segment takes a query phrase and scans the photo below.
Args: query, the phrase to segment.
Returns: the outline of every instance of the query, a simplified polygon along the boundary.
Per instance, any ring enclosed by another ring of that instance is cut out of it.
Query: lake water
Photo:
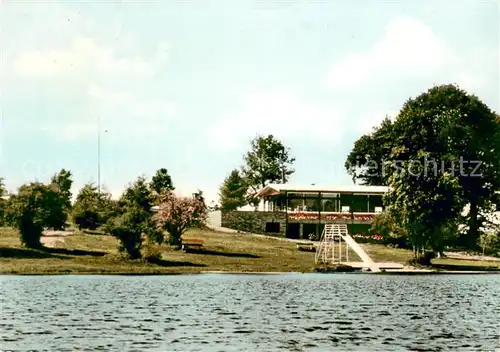
[[[218,275],[159,276],[1,276],[0,351],[216,351],[487,351],[493,351],[500,346],[500,275],[484,275],[388,276],[361,274]]]

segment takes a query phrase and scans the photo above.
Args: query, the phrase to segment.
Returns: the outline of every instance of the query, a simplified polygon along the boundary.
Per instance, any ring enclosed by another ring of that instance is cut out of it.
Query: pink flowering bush
[[[154,220],[159,230],[166,230],[169,234],[169,244],[177,246],[181,244],[181,235],[191,227],[198,226],[204,226],[208,215],[208,209],[202,196],[196,195],[193,197],[181,197],[177,196],[171,191],[167,191],[161,195],[158,212],[154,216]]]

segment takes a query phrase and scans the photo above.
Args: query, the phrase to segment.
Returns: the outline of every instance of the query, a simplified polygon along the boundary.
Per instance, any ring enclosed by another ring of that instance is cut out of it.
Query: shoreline
[[[62,276],[66,275],[79,276],[164,276],[197,275],[246,275],[250,276],[261,275],[308,275],[312,274],[317,275],[344,275],[348,274],[363,275],[399,275],[403,276],[418,275],[500,275],[500,269],[498,270],[476,271],[428,270],[387,271],[375,273],[367,271],[318,273],[319,272],[256,272],[234,271],[219,271],[181,272],[147,272],[143,273],[133,272],[66,272],[12,273],[0,272],[0,276]]]

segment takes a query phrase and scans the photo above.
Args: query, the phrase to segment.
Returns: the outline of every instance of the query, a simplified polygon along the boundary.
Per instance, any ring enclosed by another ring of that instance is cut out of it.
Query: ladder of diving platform
[[[345,224],[325,224],[325,226],[321,240],[316,252],[315,261],[316,263],[335,264],[339,264],[343,262],[348,262],[348,253],[349,247],[358,255],[363,262],[365,266],[373,272],[380,272],[379,266],[374,262],[357,242],[349,235],[347,225]],[[342,246],[342,241],[345,241],[345,254]],[[344,257],[345,261],[341,261]]]

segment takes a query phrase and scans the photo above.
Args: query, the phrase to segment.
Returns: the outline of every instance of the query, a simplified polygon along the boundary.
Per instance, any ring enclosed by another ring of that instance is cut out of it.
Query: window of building
[[[353,213],[354,212],[368,212],[368,196],[366,195],[362,195],[356,194],[352,196],[352,201],[351,205]]]
[[[304,199],[301,195],[300,198],[297,194],[293,194],[295,195],[289,197],[288,202],[288,206],[289,210],[294,211],[300,211],[303,209],[304,203]]]
[[[370,195],[369,198],[369,211],[372,212],[376,212],[376,208],[382,208],[383,206],[383,196],[381,195]]]
[[[317,192],[310,192],[308,193],[304,193],[304,210],[309,211],[319,211],[321,203],[320,202],[319,193]]]
[[[268,233],[280,233],[280,223],[278,222],[267,222],[265,227],[265,231]]]
[[[350,211],[352,210],[353,196],[352,194],[341,194],[340,197],[340,206],[342,210],[345,207],[349,207]]]
[[[277,211],[282,211],[286,209],[286,198],[283,193],[272,197],[274,205],[274,210]]]
[[[288,223],[287,226],[286,233],[286,237],[289,238],[295,239],[299,239],[300,235],[300,223]]]
[[[322,211],[327,212],[339,212],[338,200],[336,199],[323,199],[322,202]]]
[[[327,212],[338,212],[340,211],[339,204],[339,194],[335,193],[322,193],[321,204],[322,202],[322,209],[320,210]]]

